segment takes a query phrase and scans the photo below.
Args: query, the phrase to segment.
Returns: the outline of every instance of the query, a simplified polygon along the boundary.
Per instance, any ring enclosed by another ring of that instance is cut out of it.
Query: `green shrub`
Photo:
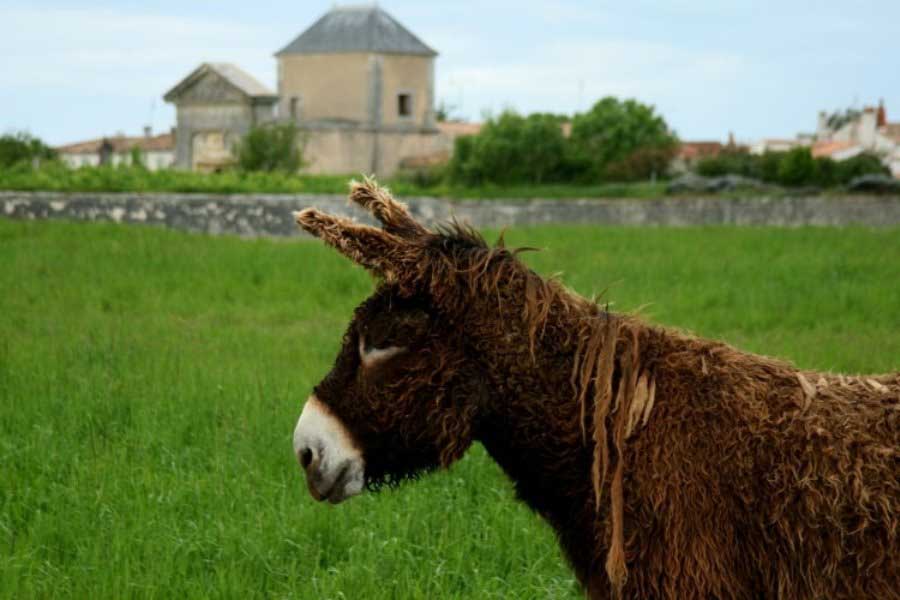
[[[757,176],[762,180],[769,183],[778,183],[779,179],[779,171],[780,165],[786,154],[785,152],[767,151],[761,155],[756,157],[758,161],[758,172]]]
[[[797,147],[788,152],[767,152],[761,155],[752,155],[745,151],[735,152],[725,152],[715,157],[710,157],[700,161],[695,169],[698,174],[706,176],[719,176],[733,174],[756,178],[766,182],[792,187],[799,186],[813,186],[830,187],[846,184],[855,177],[867,174],[890,174],[888,170],[877,156],[870,154],[862,154],[844,161],[835,161],[828,157],[813,158],[809,147]]]
[[[454,141],[454,147],[451,159],[447,166],[447,175],[450,180],[455,182],[464,183],[470,181],[470,176],[468,172],[470,168],[476,136],[472,135],[458,136]]]
[[[829,157],[820,157],[815,159],[816,165],[816,171],[815,184],[822,187],[833,187],[838,181],[838,165],[840,164]]]
[[[133,146],[130,150],[130,165],[137,168],[146,168],[144,154],[139,147]]]
[[[788,151],[779,163],[778,172],[778,181],[782,184],[788,186],[798,186],[814,184],[818,182],[818,166],[816,161],[813,157],[809,147],[797,147]]]
[[[278,123],[253,127],[238,144],[236,151],[239,167],[246,171],[262,171],[266,172],[281,171],[291,173],[297,172],[304,164],[297,127],[294,123]]]
[[[17,132],[0,136],[0,169],[23,163],[30,165],[36,162],[51,161],[57,158],[56,152],[39,139],[25,132]]]
[[[728,175],[740,175],[745,177],[762,178],[762,166],[763,160],[761,156],[753,155],[745,150],[730,150],[723,152],[716,156],[708,157],[699,161],[695,169],[697,173],[704,176],[713,177]]]
[[[439,165],[419,166],[399,169],[392,179],[393,183],[405,184],[417,188],[432,188],[438,186],[446,179],[447,171],[447,164],[437,164]]]
[[[890,175],[890,171],[882,162],[880,158],[870,153],[863,153],[856,156],[840,162],[836,163],[836,182],[842,184],[847,184],[854,178],[859,176],[871,174],[879,174]]]
[[[654,108],[632,99],[622,101],[612,97],[606,97],[597,102],[589,111],[574,116],[570,141],[570,150],[572,163],[586,167],[582,177],[592,180],[608,180],[625,175],[628,179],[647,178],[660,166],[662,156],[672,157],[677,148],[677,139],[662,117],[654,113]]]
[[[487,121],[478,135],[458,138],[455,143],[455,150],[448,171],[454,181],[468,185],[476,185],[486,183],[537,183],[559,181],[564,167],[566,143],[562,130],[562,119],[554,115],[536,113],[524,117],[512,111],[505,111],[496,118]]]

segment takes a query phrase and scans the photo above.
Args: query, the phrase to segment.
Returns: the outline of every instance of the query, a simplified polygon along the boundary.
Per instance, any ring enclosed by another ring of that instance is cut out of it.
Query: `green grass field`
[[[292,429],[308,391],[328,369],[353,307],[373,289],[368,275],[315,242],[211,238],[149,228],[0,221],[0,597],[7,598],[445,598],[578,598],[577,590],[548,527],[512,498],[510,486],[479,446],[452,469],[394,491],[362,496],[338,507],[316,504],[308,495],[290,447]],[[603,291],[617,310],[640,310],[650,319],[793,360],[805,367],[854,372],[900,370],[900,230],[645,229],[550,227],[508,231],[509,243],[547,248],[526,258],[542,273],[564,271],[567,283],[584,294]]]

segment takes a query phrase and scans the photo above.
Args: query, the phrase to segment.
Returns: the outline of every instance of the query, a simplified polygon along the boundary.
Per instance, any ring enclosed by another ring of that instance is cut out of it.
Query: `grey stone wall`
[[[432,198],[403,198],[415,216],[429,224],[455,218],[480,227],[500,227],[558,223],[645,226],[746,225],[793,227],[862,225],[871,227],[900,226],[900,196],[855,196],[837,197],[815,196],[811,197],[761,197],[730,199],[708,197],[647,200],[502,200],[456,201]],[[371,222],[370,217],[348,203],[343,195],[242,195],[95,193],[0,192],[0,216],[19,219],[42,219],[46,218],[160,225],[195,232],[249,236],[288,236],[298,234],[291,213],[306,207],[315,206],[330,213],[348,215],[364,222]]]

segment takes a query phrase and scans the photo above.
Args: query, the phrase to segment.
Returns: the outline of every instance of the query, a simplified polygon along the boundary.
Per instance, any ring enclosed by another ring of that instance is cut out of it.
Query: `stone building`
[[[307,172],[348,174],[369,173],[389,175],[408,159],[449,155],[456,134],[438,129],[434,110],[435,51],[378,6],[335,7],[275,54],[278,72],[277,95],[232,64],[204,63],[166,94],[164,99],[177,105],[177,167],[212,171],[234,162],[233,145],[254,125],[272,120],[295,122],[299,130]]]
[[[234,161],[234,146],[253,126],[269,122],[275,118],[276,95],[253,77],[231,63],[203,63],[164,95],[164,99],[176,105],[176,134],[175,165],[179,168],[203,171],[216,171],[231,165]]]
[[[441,140],[435,123],[434,100],[434,63],[437,53],[378,6],[335,7],[277,53],[280,118],[295,121],[305,135],[307,170],[313,172],[390,174],[404,158],[430,154],[440,150]]]

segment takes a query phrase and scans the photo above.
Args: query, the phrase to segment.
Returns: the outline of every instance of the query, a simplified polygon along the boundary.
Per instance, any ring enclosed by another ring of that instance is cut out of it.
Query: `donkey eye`
[[[379,348],[372,346],[366,344],[364,336],[360,335],[359,340],[359,353],[361,361],[364,367],[370,367],[388,360],[406,351],[408,348],[397,346],[388,346],[383,348]]]

